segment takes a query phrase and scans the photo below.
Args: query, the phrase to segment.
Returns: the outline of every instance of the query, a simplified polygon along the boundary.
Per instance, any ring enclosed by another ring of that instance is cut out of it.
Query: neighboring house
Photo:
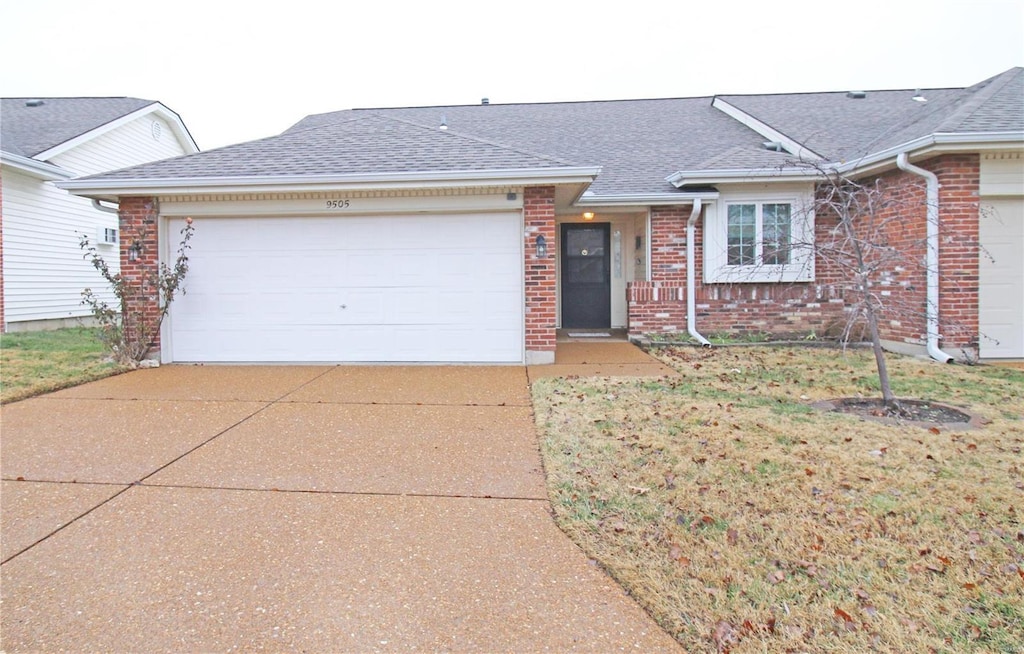
[[[557,329],[626,328],[631,335],[663,332],[823,334],[845,319],[847,304],[834,285],[838,272],[800,248],[773,260],[762,246],[771,234],[795,241],[825,236],[830,220],[801,213],[822,180],[800,160],[868,180],[879,177],[913,204],[905,208],[889,241],[925,261],[928,188],[937,193],[939,275],[894,269],[887,295],[919,308],[918,318],[885,321],[882,336],[892,348],[943,354],[978,349],[983,358],[1024,358],[1024,69],[1015,68],[965,89],[942,89],[734,96],[649,100],[348,110],[308,117],[278,136],[60,184],[78,194],[120,204],[122,234],[149,220],[161,226],[134,254],[143,268],[171,259],[184,217],[196,219],[187,294],[174,304],[159,341],[162,361],[361,361],[546,363],[554,360]]]
[[[79,243],[82,235],[88,236],[116,273],[119,267],[117,214],[96,208],[91,201],[54,186],[54,182],[118,169],[199,151],[179,116],[158,102],[133,98],[115,97],[107,98],[3,98],[0,107],[0,176],[3,185],[0,200],[0,251],[2,274],[0,289],[0,323],[6,332],[74,325],[90,312],[81,303],[81,292],[89,286],[108,301],[114,300],[104,280],[84,258]]]

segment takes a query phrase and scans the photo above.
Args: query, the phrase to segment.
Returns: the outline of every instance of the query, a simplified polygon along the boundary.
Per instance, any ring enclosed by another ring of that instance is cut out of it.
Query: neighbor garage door
[[[521,218],[515,213],[486,214],[295,218],[197,218],[185,295],[173,304],[169,322],[170,360],[185,362],[517,362],[523,361],[523,288]],[[169,234],[177,235],[182,222],[171,220]]]
[[[1024,358],[1024,199],[990,199],[983,203],[980,215],[979,239],[984,250],[979,260],[979,302],[980,356],[987,358]]]

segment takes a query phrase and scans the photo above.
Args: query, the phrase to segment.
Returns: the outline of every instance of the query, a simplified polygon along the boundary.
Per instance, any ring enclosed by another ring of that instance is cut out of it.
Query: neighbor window
[[[784,199],[726,199],[717,207],[709,207],[705,221],[707,238],[705,242],[705,281],[710,282],[723,282],[808,281],[813,279],[813,259],[809,243],[813,233],[813,212],[801,211],[798,198]]]

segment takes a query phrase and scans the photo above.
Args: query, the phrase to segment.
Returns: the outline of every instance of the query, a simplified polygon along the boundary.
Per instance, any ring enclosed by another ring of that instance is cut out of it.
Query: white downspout
[[[695,224],[701,213],[702,203],[701,199],[694,198],[691,213],[687,223],[687,243],[686,247],[687,267],[687,328],[689,335],[705,347],[710,347],[711,343],[696,330],[695,275]]]
[[[119,214],[119,209],[111,207],[101,204],[100,200],[96,199],[92,199],[92,204],[94,208],[101,211],[114,214]]]
[[[939,323],[939,262],[938,252],[939,240],[939,185],[937,176],[933,173],[909,163],[905,151],[897,155],[896,163],[899,169],[924,178],[926,182],[926,214],[927,218],[926,241],[926,332],[927,353],[934,359],[943,363],[949,363],[954,359],[940,349],[938,329]]]

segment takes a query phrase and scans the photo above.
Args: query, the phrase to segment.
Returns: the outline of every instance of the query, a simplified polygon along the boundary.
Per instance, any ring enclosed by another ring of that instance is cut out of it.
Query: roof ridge
[[[443,131],[447,134],[471,141],[499,148],[519,154],[534,157],[566,166],[573,166],[578,165],[573,162],[548,155],[530,151],[480,137],[471,135],[448,127]],[[372,115],[391,120],[429,131],[438,131],[439,128],[408,119],[376,113],[376,110],[370,110]]]
[[[1015,67],[964,89],[968,95],[962,105],[952,112],[950,116],[941,123],[936,131],[940,132],[953,131],[981,109],[987,101],[997,94],[1019,74],[1023,69],[1019,67]]]

